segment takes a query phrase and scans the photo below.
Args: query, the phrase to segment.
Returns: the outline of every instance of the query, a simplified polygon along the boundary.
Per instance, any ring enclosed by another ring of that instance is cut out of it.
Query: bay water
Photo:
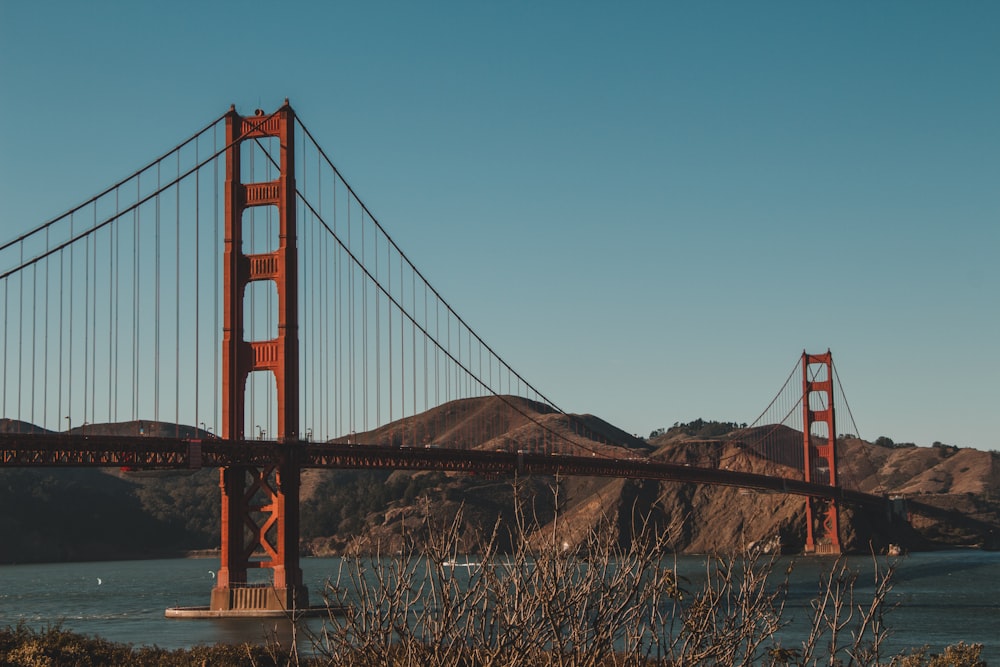
[[[21,622],[38,629],[58,625],[65,629],[136,645],[153,645],[170,649],[217,643],[263,642],[275,638],[286,644],[292,639],[287,621],[270,619],[168,619],[163,616],[166,607],[207,605],[218,559],[173,559],[161,560],[14,565],[0,566],[0,627]],[[960,641],[984,644],[983,659],[1000,667],[1000,552],[954,550],[911,554],[898,559],[890,601],[894,607],[886,619],[892,632],[887,647],[894,652],[926,645],[935,651]],[[791,624],[782,632],[783,646],[794,649],[823,576],[835,565],[835,559],[816,557],[783,558],[774,571],[776,576],[792,565],[785,618]],[[325,581],[336,577],[341,561],[336,558],[307,558],[302,561],[303,573],[314,604],[321,603]],[[860,602],[869,598],[874,586],[872,557],[848,557],[847,565],[858,572],[856,592]],[[705,573],[705,557],[681,556],[675,565],[682,582],[695,589]],[[313,630],[321,628],[322,618],[308,621]]]

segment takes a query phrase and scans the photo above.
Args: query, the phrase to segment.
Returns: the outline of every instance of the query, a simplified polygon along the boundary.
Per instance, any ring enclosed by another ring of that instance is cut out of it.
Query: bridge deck
[[[137,469],[195,469],[206,467],[251,466],[259,468],[291,462],[301,468],[432,470],[503,476],[527,474],[609,477],[729,486],[832,499],[852,504],[875,506],[886,504],[886,498],[843,488],[759,474],[662,462],[644,457],[621,459],[522,452],[487,451],[443,448],[413,448],[363,444],[341,444],[301,442],[287,443],[260,440],[236,441],[217,439],[197,440],[174,438],[92,435],[16,434],[0,434],[0,467],[127,467]]]

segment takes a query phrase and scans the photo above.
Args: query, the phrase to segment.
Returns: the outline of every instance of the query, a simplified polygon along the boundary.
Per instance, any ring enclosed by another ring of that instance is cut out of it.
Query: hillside
[[[838,468],[841,485],[877,495],[906,498],[912,509],[926,506],[927,511],[910,511],[910,525],[891,525],[883,515],[845,507],[841,514],[842,541],[846,549],[861,552],[884,548],[891,541],[912,550],[960,546],[1000,547],[1000,455],[996,453],[937,444],[930,447],[876,445],[851,436],[838,441]],[[680,550],[700,552],[724,549],[746,535],[752,540],[774,540],[790,551],[801,550],[805,529],[801,516],[803,499],[777,494],[764,494],[746,490],[682,488],[664,491],[662,502],[672,516],[688,516],[693,526],[684,532],[690,538],[677,544]],[[723,442],[729,438],[750,443],[760,438],[752,429],[734,429],[710,440],[685,432],[682,426],[652,439],[655,458],[694,465],[721,465],[737,470],[768,474],[788,474],[790,461],[771,461],[739,442]],[[794,444],[801,442],[802,432],[786,429],[777,435],[789,443],[783,451],[794,452]]]
[[[219,514],[218,474],[213,469],[189,473],[133,473],[111,470],[0,469],[0,501],[13,510],[0,519],[4,534],[19,537],[0,542],[0,563],[170,556],[217,546]],[[573,544],[601,521],[608,521],[621,542],[628,542],[638,517],[648,517],[669,534],[677,552],[726,552],[758,542],[796,552],[805,541],[802,498],[730,488],[596,478],[533,478],[518,480],[517,491],[526,509],[549,530],[556,527],[560,539]],[[308,555],[336,555],[350,548],[393,549],[404,530],[419,537],[428,513],[438,523],[449,523],[461,507],[463,548],[475,552],[477,537],[500,521],[514,524],[514,481],[461,474],[414,472],[306,470],[302,477],[302,549]],[[995,526],[1000,524],[1000,464],[997,453],[938,445],[931,447],[884,447],[851,437],[841,442],[840,477],[845,484],[868,492],[904,495],[939,511],[935,516],[912,516],[912,526],[890,525],[884,516],[845,509],[842,515],[842,538],[847,548],[862,552],[894,542],[913,550],[956,546],[999,547]],[[668,430],[646,440],[635,438],[590,415],[562,415],[534,402],[520,401],[516,417],[493,398],[459,400],[368,433],[351,434],[356,442],[395,442],[402,446],[465,446],[478,449],[525,448],[554,432],[597,455],[617,453],[691,465],[708,465],[769,474],[787,472],[790,461],[769,460],[747,446],[727,439],[751,441],[754,433],[731,424],[695,422]],[[87,426],[88,432],[174,434],[178,426],[144,422]],[[30,425],[1,420],[0,430],[30,430]],[[780,436],[798,443],[802,434],[790,430]],[[181,436],[197,435],[197,429],[181,426]]]

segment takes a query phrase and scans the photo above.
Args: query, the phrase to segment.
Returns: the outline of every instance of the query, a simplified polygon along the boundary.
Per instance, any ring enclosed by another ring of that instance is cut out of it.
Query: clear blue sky
[[[0,1],[0,240],[6,240],[83,201],[191,134],[234,103],[242,113],[276,108],[286,96],[370,208],[426,276],[487,342],[565,410],[594,413],[636,434],[694,418],[752,421],[765,407],[803,351],[832,351],[862,437],[1000,449],[1000,4],[988,2],[620,2],[101,2]]]

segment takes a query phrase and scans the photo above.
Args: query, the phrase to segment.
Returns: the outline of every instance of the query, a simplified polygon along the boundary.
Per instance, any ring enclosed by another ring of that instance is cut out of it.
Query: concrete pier
[[[322,617],[332,614],[340,614],[344,611],[333,608],[321,607],[311,607],[291,610],[254,608],[216,610],[206,606],[193,606],[191,607],[173,607],[165,610],[165,618],[184,619],[226,618],[287,618],[292,619]]]

